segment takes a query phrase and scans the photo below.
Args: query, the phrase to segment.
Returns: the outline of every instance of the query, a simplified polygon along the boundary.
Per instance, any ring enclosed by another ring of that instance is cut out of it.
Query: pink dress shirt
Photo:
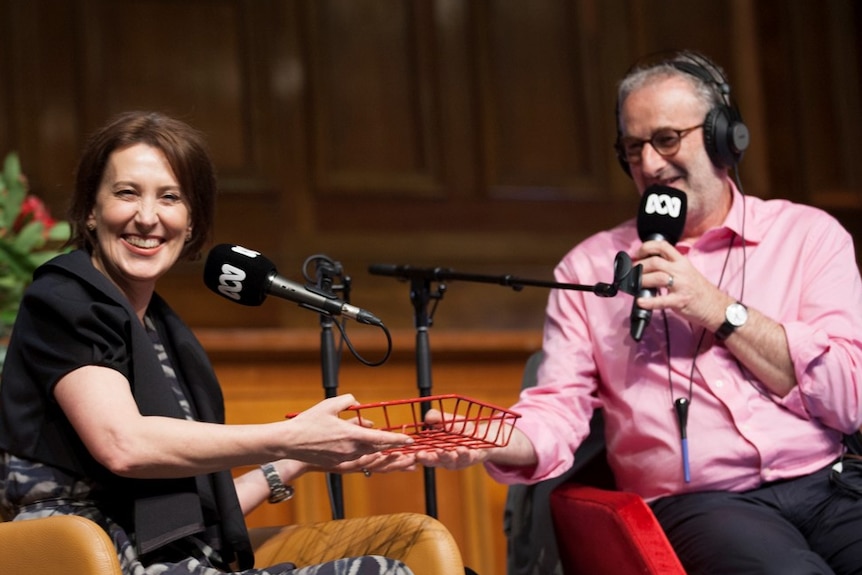
[[[767,392],[709,332],[704,336],[695,364],[694,355],[701,332],[675,313],[656,311],[639,344],[628,335],[632,297],[624,293],[605,299],[588,292],[553,290],[549,297],[543,344],[545,354],[537,387],[525,390],[513,410],[523,415],[516,425],[532,442],[539,458],[536,468],[520,469],[486,465],[491,476],[503,483],[531,483],[558,476],[572,465],[574,451],[586,435],[594,407],[604,408],[609,461],[620,489],[635,492],[649,500],[666,495],[709,490],[745,491],[766,482],[808,474],[829,464],[842,453],[842,436],[862,426],[862,286],[851,237],[832,217],[817,209],[784,201],[744,197],[735,189],[732,208],[723,226],[710,231],[691,244],[680,243],[676,247],[708,279],[735,298],[784,325],[798,384],[784,399]],[[612,281],[614,257],[621,250],[633,255],[640,244],[634,219],[584,240],[564,257],[554,272],[558,282],[589,284]],[[691,481],[684,482],[680,434],[672,401],[691,397],[687,427]],[[730,240],[737,235],[728,257]],[[665,341],[669,329],[670,350]]]

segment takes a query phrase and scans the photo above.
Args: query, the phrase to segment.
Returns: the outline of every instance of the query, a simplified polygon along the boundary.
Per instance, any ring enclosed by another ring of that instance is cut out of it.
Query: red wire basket
[[[342,413],[355,416],[360,424],[388,431],[403,433],[414,437],[414,444],[391,449],[386,453],[439,449],[450,450],[460,446],[474,449],[481,448],[502,447],[508,444],[511,437],[514,422],[521,416],[517,413],[486,403],[454,394],[364,404],[350,408]],[[424,406],[442,412],[442,422],[429,427],[423,420]]]

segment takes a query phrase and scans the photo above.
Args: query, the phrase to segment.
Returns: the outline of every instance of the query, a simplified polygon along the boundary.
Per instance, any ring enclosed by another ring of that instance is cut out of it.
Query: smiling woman
[[[411,574],[402,562],[377,556],[345,558],[298,569],[287,556],[265,569],[255,569],[243,515],[289,488],[286,484],[309,471],[380,473],[412,468],[414,461],[409,455],[381,453],[412,442],[406,435],[367,428],[339,418],[339,413],[357,402],[351,395],[330,398],[291,419],[252,425],[225,425],[223,394],[206,353],[189,328],[155,291],[158,280],[181,258],[197,258],[211,234],[216,186],[214,172],[201,135],[186,124],[159,114],[136,112],[122,115],[91,138],[81,158],[70,215],[74,250],[38,267],[23,300],[9,346],[0,393],[0,517],[21,520],[60,514],[82,515],[95,521],[112,536],[124,574],[214,575],[226,572],[234,562],[248,575]],[[233,478],[231,468],[251,465],[252,470]]]

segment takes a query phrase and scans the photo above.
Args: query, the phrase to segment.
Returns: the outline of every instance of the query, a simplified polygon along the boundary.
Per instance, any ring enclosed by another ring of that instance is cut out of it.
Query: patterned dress
[[[132,536],[99,509],[98,505],[100,486],[93,481],[73,477],[60,469],[0,452],[0,516],[6,520],[24,520],[55,515],[77,515],[87,517],[101,526],[109,535],[117,551],[124,575],[222,575],[230,570],[214,548],[194,536],[181,539],[142,558],[138,555]],[[342,559],[324,564],[300,568],[291,563],[283,563],[262,569],[252,569],[238,572],[247,575],[411,575],[412,571],[400,562],[376,555]],[[146,326],[167,377],[171,380],[174,392],[187,417],[192,418],[190,406],[174,373],[168,356],[152,323],[148,319]]]

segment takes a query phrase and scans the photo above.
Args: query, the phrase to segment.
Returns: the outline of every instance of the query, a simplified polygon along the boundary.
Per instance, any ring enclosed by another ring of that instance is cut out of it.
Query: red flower
[[[16,233],[20,232],[26,225],[32,221],[42,222],[45,236],[57,221],[51,217],[51,216],[43,201],[36,196],[31,194],[26,197],[21,206],[21,210],[13,226],[13,231]]]

